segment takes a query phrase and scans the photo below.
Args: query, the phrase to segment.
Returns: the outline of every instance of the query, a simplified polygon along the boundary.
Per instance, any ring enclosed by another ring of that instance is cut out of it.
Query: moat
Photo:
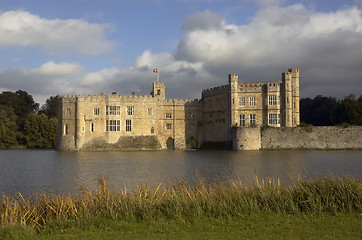
[[[111,188],[119,190],[126,186],[130,191],[138,185],[156,187],[160,182],[164,185],[175,183],[175,179],[192,184],[196,182],[195,171],[208,182],[219,181],[240,181],[244,183],[249,183],[254,181],[255,172],[261,178],[269,177],[281,180],[282,184],[288,184],[299,179],[318,178],[326,176],[343,176],[362,177],[362,151],[228,151],[143,151],[111,152],[59,152],[52,150],[0,150],[0,194],[15,194],[19,192],[25,195],[43,192],[47,193],[52,192],[63,194],[79,192],[80,186],[84,186],[94,191],[97,186],[97,177],[106,177]]]

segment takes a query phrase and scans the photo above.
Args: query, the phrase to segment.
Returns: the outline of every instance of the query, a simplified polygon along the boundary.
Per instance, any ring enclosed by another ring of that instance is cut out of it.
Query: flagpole
[[[156,76],[156,82],[159,82],[159,72],[157,68],[153,69],[153,72]]]

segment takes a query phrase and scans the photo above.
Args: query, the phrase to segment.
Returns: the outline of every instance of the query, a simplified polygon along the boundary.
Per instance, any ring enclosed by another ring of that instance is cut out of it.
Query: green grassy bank
[[[100,179],[99,191],[93,193],[83,189],[79,195],[65,196],[40,194],[30,199],[20,196],[13,197],[3,196],[0,208],[0,239],[45,239],[51,235],[53,239],[91,239],[100,237],[112,239],[156,238],[189,239],[240,239],[238,235],[249,239],[282,238],[286,239],[307,238],[339,239],[342,237],[352,239],[362,236],[361,226],[362,214],[362,180],[347,178],[331,178],[297,183],[291,186],[281,186],[278,181],[268,179],[261,181],[257,178],[255,184],[245,185],[236,182],[226,183],[205,184],[200,178],[199,185],[191,186],[181,183],[165,187],[159,186],[153,189],[146,187],[139,187],[136,191],[128,192],[126,188],[118,192],[109,190],[104,179]]]
[[[289,215],[275,213],[260,213],[230,218],[200,218],[185,220],[174,220],[162,218],[157,220],[153,219],[145,219],[141,221],[133,220],[117,220],[106,218],[93,218],[85,220],[73,221],[66,221],[58,220],[46,225],[39,229],[24,227],[12,227],[4,229],[0,231],[0,239],[72,239],[76,240],[89,239],[196,239],[202,240],[217,239],[337,239],[361,239],[362,233],[361,222],[362,216],[354,213],[339,213],[335,215],[325,214],[316,216],[312,214],[293,215]]]

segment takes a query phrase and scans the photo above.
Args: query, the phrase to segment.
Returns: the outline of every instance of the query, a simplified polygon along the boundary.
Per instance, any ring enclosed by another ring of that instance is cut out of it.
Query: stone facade
[[[202,100],[177,100],[165,99],[165,82],[154,82],[150,96],[131,95],[123,96],[113,93],[109,95],[104,94],[91,96],[80,95],[76,96],[61,96],[59,103],[59,133],[57,146],[59,150],[120,149],[164,149],[171,147],[178,149],[186,149],[186,147],[200,147],[203,142],[234,142],[232,128],[239,127],[245,128],[258,126],[291,127],[299,125],[299,69],[293,68],[282,74],[282,81],[276,82],[254,83],[239,83],[237,74],[229,74],[229,85],[202,90]]]

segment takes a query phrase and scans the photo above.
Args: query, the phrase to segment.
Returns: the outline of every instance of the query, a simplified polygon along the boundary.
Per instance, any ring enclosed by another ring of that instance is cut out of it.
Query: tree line
[[[300,101],[300,121],[303,123],[318,126],[328,126],[341,125],[345,126],[352,125],[362,125],[362,95],[357,99],[355,95],[351,94],[342,100],[339,100],[333,97],[327,97],[319,95],[312,99],[310,98],[302,98]]]
[[[35,103],[32,96],[25,91],[19,90],[15,92],[11,92],[7,91],[0,94],[0,149],[17,148],[54,148],[56,143],[58,127],[57,113],[58,97],[51,97],[47,99],[45,104],[40,109],[38,103]]]
[[[0,95],[0,149],[15,148],[54,148],[58,133],[58,121],[57,117],[58,107],[58,97],[52,96],[46,100],[45,104],[39,108],[39,104],[34,102],[33,97],[25,91],[19,90],[15,92],[2,92]],[[317,126],[350,125],[362,125],[362,94],[358,99],[352,94],[341,100],[331,97],[326,97],[319,95],[314,98],[304,98],[300,99],[300,119],[303,124],[309,124]]]

